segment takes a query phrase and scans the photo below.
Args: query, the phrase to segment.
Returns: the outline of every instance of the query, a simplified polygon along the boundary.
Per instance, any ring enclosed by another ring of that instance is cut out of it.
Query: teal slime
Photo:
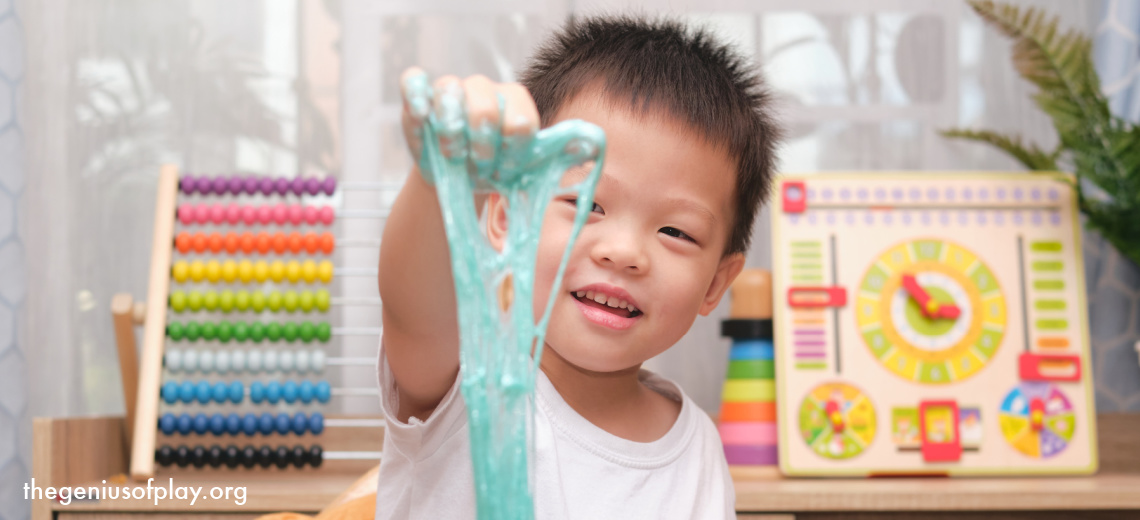
[[[427,101],[432,95],[425,75],[412,78],[405,87],[411,109],[426,116],[422,131],[423,150],[417,161],[423,176],[435,186],[443,215],[457,299],[460,348],[461,393],[466,401],[478,516],[482,520],[530,520],[535,516],[528,456],[532,442],[534,389],[547,324],[572,247],[593,206],[594,189],[600,176],[606,141],[600,127],[581,121],[566,121],[527,137],[503,136],[493,128],[469,128],[460,98],[462,91],[441,95],[438,113],[428,113]],[[536,254],[544,213],[553,196],[573,192],[578,200],[576,218],[541,319],[535,320],[532,305]],[[475,193],[493,189],[506,199],[507,237],[500,252],[486,240],[475,208]],[[566,169],[593,160],[591,174],[575,185],[559,186]],[[446,156],[441,148],[441,136],[448,149]]]

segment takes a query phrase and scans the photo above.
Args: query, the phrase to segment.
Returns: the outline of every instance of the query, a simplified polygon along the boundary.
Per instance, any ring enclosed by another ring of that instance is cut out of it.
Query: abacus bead
[[[182,225],[187,226],[196,224],[199,218],[197,208],[194,204],[188,204],[182,204],[176,211],[178,219]]]
[[[179,388],[177,383],[172,381],[166,381],[163,385],[160,393],[163,400],[168,404],[173,404],[179,400]]]
[[[253,447],[248,445],[242,449],[240,456],[241,464],[246,468],[252,468],[256,465],[257,453]]]
[[[307,404],[311,402],[315,396],[315,387],[310,381],[306,380],[300,383],[298,391],[300,400],[304,403]]]
[[[282,469],[286,468],[290,464],[291,452],[289,449],[284,446],[279,446],[275,452],[275,461],[278,468]]]
[[[321,192],[322,184],[321,180],[314,178],[309,178],[305,180],[305,192],[310,195],[316,195]]]
[[[232,339],[233,331],[232,325],[228,322],[223,321],[218,323],[216,327],[217,333],[217,337],[218,341],[225,343]]]
[[[298,330],[299,336],[302,341],[306,343],[310,342],[315,338],[316,332],[314,324],[306,321],[301,323]]]
[[[275,425],[274,417],[268,413],[263,413],[259,418],[259,432],[264,435],[269,435],[273,433]]]
[[[250,383],[250,401],[255,404],[260,404],[265,398],[264,384],[259,381],[254,381]]]
[[[238,311],[245,311],[249,310],[251,297],[249,292],[244,290],[235,292],[234,297],[234,309]],[[252,262],[249,266],[251,281],[252,279]],[[239,263],[239,269],[241,269],[241,265]]]
[[[250,308],[255,312],[259,313],[263,311],[267,304],[265,294],[259,291],[251,293],[250,298]],[[265,266],[264,262],[259,262],[259,266]]]
[[[272,206],[266,205],[255,207],[254,210],[256,217],[256,222],[262,225],[268,225],[274,223],[272,212]]]
[[[249,334],[250,340],[256,343],[260,343],[265,337],[265,329],[264,325],[258,322],[252,322],[250,326]]]
[[[215,414],[210,417],[209,426],[210,432],[215,435],[218,436],[222,435],[226,433],[226,421],[224,416],[220,414]]]
[[[165,413],[159,420],[159,429],[166,435],[173,435],[176,431],[176,421],[175,416],[171,413]]]
[[[335,213],[332,207],[328,206],[323,206],[318,211],[317,220],[322,224],[327,225],[331,225],[335,218]]]
[[[325,322],[316,324],[316,337],[322,342],[326,342],[330,341],[332,332],[330,323]]]
[[[258,430],[258,421],[256,415],[249,413],[242,418],[242,432],[249,436],[257,435]]]
[[[225,193],[230,194],[239,195],[242,189],[241,182],[239,176],[219,176],[219,178],[224,180]]]
[[[186,294],[186,304],[187,308],[191,310],[196,312],[202,308],[203,302],[202,293],[196,291],[192,291]]]
[[[280,324],[276,323],[270,323],[265,325],[266,338],[271,341],[280,341],[282,333],[282,328]]]
[[[174,460],[179,467],[187,467],[190,463],[190,449],[184,445],[179,445],[174,451]]]
[[[194,416],[192,425],[194,433],[201,434],[206,433],[209,429],[209,418],[203,413],[199,413]]]
[[[173,372],[178,372],[182,370],[183,366],[182,362],[183,358],[182,351],[178,349],[169,349],[164,354],[164,364],[167,369]],[[171,325],[176,325],[172,323]]]
[[[246,260],[241,260],[237,265],[237,275],[239,280],[243,283],[248,284],[254,282],[255,271],[253,262]]]
[[[180,232],[175,236],[174,245],[175,249],[181,254],[185,255],[191,252],[190,243],[190,234],[185,232]]]
[[[326,312],[330,309],[331,300],[329,292],[323,289],[316,292],[314,298],[315,307],[322,312]]]
[[[335,177],[330,175],[325,177],[321,184],[322,191],[327,195],[333,195],[335,191],[337,185],[337,181]]]
[[[312,292],[304,291],[297,296],[297,305],[300,310],[307,313],[312,311],[314,304],[314,296]]]
[[[322,448],[318,445],[313,445],[309,451],[309,455],[308,459],[311,466],[315,468],[320,466],[323,461],[323,452]]]
[[[279,368],[284,372],[292,372],[295,368],[295,356],[293,352],[287,350],[285,351],[281,351],[278,356]]]
[[[280,233],[276,233],[271,236],[271,248],[275,254],[282,255],[288,252],[288,248],[287,235]]]
[[[222,272],[221,265],[217,260],[212,260],[207,263],[205,269],[205,277],[209,282],[214,283],[221,281]]]
[[[267,306],[271,311],[276,312],[280,310],[284,302],[283,301],[284,299],[282,293],[276,291],[269,293],[267,299]]]
[[[233,381],[228,386],[228,397],[229,401],[235,404],[241,403],[244,396],[244,384],[239,381]]]
[[[196,392],[196,386],[190,381],[183,381],[179,386],[179,397],[182,402],[188,404],[194,400]]]
[[[286,248],[292,253],[299,254],[306,249],[306,244],[305,235],[295,232],[286,235]]]
[[[285,402],[289,404],[292,404],[297,401],[299,390],[296,382],[292,381],[286,381],[282,386],[282,397]]]
[[[291,455],[291,460],[294,466],[298,468],[303,468],[308,460],[308,454],[302,445],[298,445],[293,448]]]
[[[263,231],[257,233],[254,237],[254,247],[257,253],[263,255],[269,254],[273,248],[273,242],[272,235]]]
[[[195,321],[188,321],[184,327],[184,332],[185,338],[189,341],[194,341],[198,340],[201,336],[201,328],[199,324]]]
[[[251,195],[255,194],[257,192],[259,185],[258,178],[254,175],[248,175],[242,179],[242,189],[243,193]]]
[[[280,400],[281,396],[281,385],[275,381],[270,381],[266,386],[266,400],[272,404],[276,404]]]
[[[286,195],[289,193],[291,186],[289,179],[282,178],[278,178],[274,180],[274,192],[279,195]]]
[[[251,226],[261,223],[257,210],[254,206],[246,205],[241,208],[241,220],[244,225]]]
[[[216,310],[218,306],[218,294],[213,291],[208,291],[202,294],[201,304],[203,308],[210,311]]]
[[[200,370],[204,373],[209,373],[213,371],[215,366],[214,362],[215,358],[214,352],[210,350],[204,350],[198,353],[198,365]]]
[[[214,194],[220,195],[224,195],[228,193],[229,187],[229,183],[227,178],[220,175],[215,177],[212,181],[212,187]]]
[[[188,413],[184,413],[177,417],[177,429],[180,434],[185,435],[189,435],[193,430],[193,419]]]
[[[169,304],[172,310],[177,313],[180,313],[184,311],[186,307],[186,294],[182,291],[173,291],[169,298]]]
[[[240,433],[242,428],[242,424],[241,417],[237,414],[231,412],[225,419],[226,432],[231,435],[236,435]]]
[[[298,435],[302,435],[306,432],[309,422],[308,417],[303,412],[299,412],[292,418],[291,425],[291,429],[294,434]]]
[[[299,283],[301,280],[301,267],[299,262],[291,261],[285,264],[285,278],[291,283]]]
[[[249,350],[247,357],[247,366],[249,371],[253,373],[260,372],[263,367],[263,360],[261,350]]]
[[[210,402],[212,395],[212,389],[209,383],[203,380],[198,383],[195,388],[195,399],[201,404],[207,404]]]
[[[310,361],[310,357],[308,352],[303,350],[295,352],[296,362],[296,370],[300,373],[304,373],[310,370],[311,365]]]
[[[227,385],[223,382],[215,382],[211,388],[211,396],[214,402],[221,404],[227,400],[229,396],[229,390]]]
[[[258,464],[263,468],[268,468],[274,463],[274,452],[269,446],[262,446],[257,453]]]
[[[334,271],[332,263],[328,261],[323,261],[318,264],[318,277],[321,282],[326,283],[331,283],[333,277]]]
[[[263,195],[268,196],[274,193],[275,189],[275,184],[273,179],[268,177],[261,177],[259,181],[258,185],[260,193]]]
[[[303,222],[303,211],[300,205],[291,205],[287,207],[286,213],[288,222],[295,226],[301,225]]]
[[[304,178],[296,177],[291,180],[290,185],[290,189],[293,194],[297,196],[300,196],[304,194]]]
[[[319,350],[314,350],[311,354],[311,371],[318,373],[322,372],[325,364],[325,355],[323,351]]]
[[[300,268],[301,278],[308,283],[312,283],[316,281],[318,276],[317,263],[311,260],[307,260],[302,263]]]
[[[215,370],[220,374],[224,374],[230,371],[230,352],[223,350],[218,350],[214,356]]]
[[[238,225],[241,221],[241,207],[234,203],[230,203],[225,208],[224,215],[226,223],[233,225]]]
[[[206,462],[206,452],[203,446],[197,445],[199,446],[195,446],[191,452],[191,461],[195,468],[201,468],[205,466]]]
[[[204,280],[206,277],[206,264],[200,261],[194,261],[189,264],[188,271],[188,278],[196,282]]]
[[[192,194],[197,192],[197,180],[195,176],[188,174],[180,177],[178,185],[181,192],[188,194]]]
[[[285,280],[287,271],[285,263],[279,260],[277,261],[273,261],[269,266],[269,278],[276,282],[281,282]]]
[[[335,237],[330,233],[322,233],[318,238],[318,249],[325,254],[332,254],[335,248]]]
[[[298,295],[293,291],[286,291],[281,298],[281,303],[283,308],[288,312],[293,312],[297,309],[298,305]]]
[[[302,215],[303,221],[307,224],[313,225],[318,223],[318,209],[313,206],[304,206],[302,209]]]
[[[156,452],[156,460],[161,466],[166,467],[171,465],[174,460],[174,453],[170,446],[164,445],[159,448]]]
[[[282,335],[285,340],[289,342],[293,342],[297,340],[298,334],[298,325],[294,322],[286,322],[282,327]]]
[[[238,276],[238,270],[236,262],[232,261],[227,261],[222,264],[221,277],[224,282],[233,282],[237,280]]]
[[[201,324],[201,332],[203,340],[214,340],[217,335],[217,329],[215,324],[211,322],[205,322]]]
[[[240,342],[244,342],[248,340],[249,336],[249,327],[243,322],[235,322],[233,325],[233,337],[234,341]],[[235,367],[234,370],[240,370]]]
[[[207,461],[210,466],[216,468],[221,466],[223,461],[223,455],[221,447],[215,445],[209,448],[206,454]]]
[[[236,373],[246,372],[246,351],[241,349],[230,352],[230,369]],[[235,327],[235,339],[237,336]],[[242,328],[244,329],[244,324],[242,324]]]
[[[309,419],[309,431],[314,435],[322,433],[324,425],[323,422],[323,415],[319,412],[314,412]]]
[[[331,396],[331,387],[327,381],[321,380],[316,386],[316,396],[319,402],[326,403],[330,400]]]
[[[286,223],[287,215],[287,210],[285,204],[277,204],[270,206],[264,206],[268,212],[268,215],[271,222],[278,225],[283,225]]]
[[[292,422],[287,413],[279,413],[275,419],[276,432],[283,435],[290,433],[292,426]]]
[[[174,280],[179,283],[185,283],[190,277],[190,271],[189,264],[184,261],[178,261],[172,266],[171,275]]]
[[[193,372],[199,370],[199,354],[197,350],[191,349],[186,349],[182,355],[182,368],[187,372]]]
[[[224,456],[224,462],[227,467],[232,469],[237,467],[240,463],[240,452],[237,447],[233,445],[230,445],[225,448],[223,458]]]
[[[177,341],[181,340],[184,336],[184,329],[181,323],[177,322],[172,322],[167,325],[166,331],[168,336],[172,340]]]

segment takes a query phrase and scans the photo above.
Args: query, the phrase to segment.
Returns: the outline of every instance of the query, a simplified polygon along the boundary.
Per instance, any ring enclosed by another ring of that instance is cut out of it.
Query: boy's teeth
[[[576,296],[580,298],[586,295],[586,292],[584,291],[577,291],[576,294]]]
[[[606,304],[607,300],[607,296],[603,294],[599,293],[598,293],[594,295],[593,300],[598,303],[602,304]]]
[[[628,302],[624,300],[620,300],[617,304],[617,308],[625,308],[628,306]]]
[[[632,305],[628,305],[627,309],[631,312],[637,312],[637,309]]]
[[[593,300],[594,298],[594,292],[592,291],[586,291],[585,296],[586,299]]]

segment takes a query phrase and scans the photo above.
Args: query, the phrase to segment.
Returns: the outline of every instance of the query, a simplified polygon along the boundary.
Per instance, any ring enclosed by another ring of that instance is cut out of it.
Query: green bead
[[[202,296],[200,292],[196,291],[192,291],[187,294],[186,299],[186,304],[188,308],[192,311],[197,311],[201,309],[202,305]]]
[[[315,298],[313,292],[305,291],[300,293],[298,297],[298,303],[299,307],[302,311],[307,313],[312,311],[314,306],[314,302]]]
[[[259,322],[252,322],[249,327],[249,334],[250,340],[256,343],[261,342],[265,338],[266,334],[265,326]]]
[[[169,338],[173,340],[177,341],[181,340],[184,336],[184,329],[182,324],[178,322],[172,322],[167,325],[166,331]]]
[[[276,323],[270,323],[265,326],[266,338],[271,341],[280,341],[282,333],[282,328],[280,324]]]
[[[246,291],[238,291],[234,296],[234,306],[236,310],[240,311],[244,311],[248,310],[250,303],[250,294]]]
[[[265,295],[261,292],[253,292],[250,296],[250,308],[255,312],[260,313],[265,309],[266,305],[266,300]]]
[[[270,293],[267,298],[267,306],[271,311],[276,312],[280,310],[282,303],[282,296],[280,292],[275,291]]]
[[[288,322],[283,325],[283,336],[287,342],[291,342],[296,341],[298,337],[299,333],[298,327],[297,323],[293,322]]]
[[[282,300],[283,306],[287,312],[293,312],[297,310],[298,304],[298,296],[296,292],[292,291],[288,291],[284,293]]]
[[[171,293],[169,300],[170,307],[175,313],[179,313],[183,312],[186,306],[186,294],[181,291],[176,291]]]
[[[316,337],[322,342],[326,342],[330,341],[331,337],[331,328],[330,324],[326,322],[316,324]]]
[[[201,326],[201,332],[203,340],[212,340],[216,339],[217,335],[217,328],[215,324],[211,322],[204,322]]]
[[[220,293],[218,302],[220,310],[225,313],[228,313],[232,311],[234,307],[234,295],[231,291],[227,290]]]
[[[244,322],[238,321],[233,324],[233,339],[238,342],[244,342],[249,339],[250,329]]]
[[[233,335],[233,326],[228,322],[224,321],[217,324],[216,329],[216,334],[218,341],[225,343],[232,339]]]
[[[185,325],[184,330],[185,338],[189,341],[197,341],[201,336],[201,327],[198,322],[194,321],[188,321]]]
[[[330,305],[330,296],[327,290],[320,290],[316,292],[315,299],[316,308],[322,312],[328,312]]]
[[[215,310],[218,306],[218,296],[216,292],[212,291],[208,291],[203,295],[202,300],[202,304],[205,309],[210,310]]]
[[[301,323],[298,330],[300,339],[304,342],[307,343],[311,342],[315,337],[316,333],[316,328],[313,323],[305,321]]]

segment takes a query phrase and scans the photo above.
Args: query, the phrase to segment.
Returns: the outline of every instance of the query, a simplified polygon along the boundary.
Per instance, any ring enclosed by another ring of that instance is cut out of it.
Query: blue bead
[[[307,404],[311,402],[315,396],[315,387],[311,381],[305,380],[300,383],[299,388],[300,399],[303,403]]]
[[[208,382],[203,380],[198,383],[195,390],[195,396],[198,402],[202,404],[208,404],[211,399],[211,386]]]
[[[209,419],[206,414],[202,413],[198,413],[193,420],[193,431],[198,434],[203,434],[209,431]]]
[[[286,403],[292,404],[298,399],[298,387],[295,381],[288,381],[283,384],[282,395]]]
[[[323,423],[323,415],[319,412],[314,412],[310,418],[309,423],[309,429],[314,435],[319,434],[323,431],[324,424]]]
[[[270,404],[276,404],[280,400],[281,396],[281,387],[279,383],[275,381],[270,381],[266,386],[266,398]]]
[[[277,433],[284,435],[289,433],[291,430],[291,426],[292,426],[290,418],[287,413],[279,413],[276,418],[275,424]]]
[[[251,413],[247,413],[242,420],[242,431],[248,436],[254,436],[258,430],[258,424],[257,417]]]
[[[244,386],[242,382],[238,381],[233,381],[229,386],[229,399],[231,402],[236,404],[241,403],[244,396]]]
[[[240,416],[235,413],[230,413],[225,420],[226,431],[231,435],[236,435],[241,432],[242,422]]]
[[[179,388],[179,393],[181,401],[188,404],[194,400],[196,389],[195,385],[189,381],[183,381]]]
[[[177,427],[179,432],[183,435],[188,435],[191,433],[193,426],[193,421],[190,415],[185,413],[178,416]]]
[[[250,384],[250,401],[255,404],[259,404],[263,401],[265,397],[264,392],[264,385],[259,381],[255,381]]]
[[[304,434],[308,426],[309,422],[307,416],[302,412],[298,412],[294,417],[292,423],[292,429],[293,433],[300,435]]]
[[[159,426],[162,432],[166,435],[172,435],[176,430],[176,419],[173,413],[166,413],[159,419]]]
[[[317,385],[316,392],[318,401],[322,403],[326,403],[330,400],[331,396],[331,389],[330,385],[327,381],[321,380]]]
[[[275,428],[275,421],[273,416],[269,413],[264,413],[260,416],[259,423],[259,428],[260,432],[264,435],[268,435],[272,434]]]
[[[168,381],[162,386],[161,394],[164,401],[168,404],[173,404],[179,400],[179,386],[176,382]]]
[[[223,435],[226,431],[225,417],[220,414],[214,414],[210,419],[209,430],[215,435]]]
[[[212,397],[214,401],[220,404],[225,402],[227,399],[229,394],[227,385],[223,382],[216,382],[212,387]]]

